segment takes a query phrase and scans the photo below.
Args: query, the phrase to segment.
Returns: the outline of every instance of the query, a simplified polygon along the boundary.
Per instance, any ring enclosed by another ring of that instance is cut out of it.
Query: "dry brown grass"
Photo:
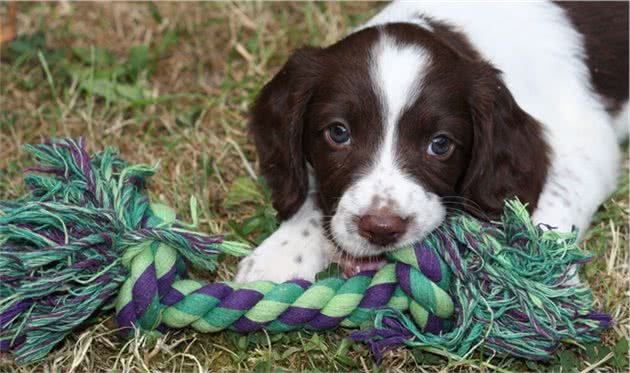
[[[43,29],[49,47],[63,49],[96,46],[107,49],[121,59],[132,46],[143,44],[156,49],[170,31],[177,30],[179,37],[157,60],[153,73],[142,73],[135,84],[144,87],[154,97],[185,92],[198,95],[170,100],[137,108],[107,103],[99,98],[81,93],[75,80],[67,79],[48,81],[40,60],[15,68],[3,55],[0,68],[0,199],[14,199],[23,193],[20,170],[30,163],[20,148],[27,143],[40,143],[51,137],[85,136],[90,150],[96,151],[110,145],[119,148],[123,157],[133,163],[153,163],[161,159],[161,167],[150,188],[153,197],[173,206],[186,217],[188,196],[193,195],[202,203],[200,230],[212,233],[226,232],[228,219],[241,220],[254,210],[251,205],[226,208],[223,202],[232,183],[239,177],[252,177],[256,161],[252,144],[245,131],[247,109],[261,86],[284,62],[292,50],[305,44],[325,45],[334,42],[352,26],[376,11],[382,5],[375,3],[160,3],[156,6],[163,19],[157,21],[147,4],[131,3],[65,3],[19,4],[18,33],[24,35]],[[337,352],[348,347],[342,344],[344,332],[317,334],[302,332],[277,337],[261,333],[246,337],[233,334],[203,335],[187,331],[153,340],[144,337],[122,342],[113,333],[114,324],[108,316],[103,316],[70,337],[41,364],[16,367],[9,356],[1,356],[0,371],[164,371],[243,370],[280,368],[291,370],[373,370],[374,366],[367,349],[351,345],[348,355],[356,365],[350,368],[335,358]],[[611,347],[622,337],[629,338],[628,200],[628,165],[626,161],[624,182],[619,192],[602,208],[585,246],[600,255],[585,273],[595,290],[599,304],[614,315],[618,323],[605,337]],[[525,363],[511,359],[475,357],[463,362],[436,361],[410,350],[401,349],[386,356],[381,369],[435,371],[454,370],[527,369]],[[597,366],[583,362],[580,369],[611,369],[610,357],[603,357]],[[219,277],[232,277],[235,261],[229,260],[220,268]]]

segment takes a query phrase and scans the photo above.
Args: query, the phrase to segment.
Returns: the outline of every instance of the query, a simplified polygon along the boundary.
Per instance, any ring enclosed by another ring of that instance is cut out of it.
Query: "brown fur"
[[[585,61],[590,71],[593,87],[597,93],[605,98],[608,109],[614,112],[618,111],[623,103],[627,101],[629,96],[629,1],[562,1],[555,3],[563,8],[579,32],[583,35],[586,52]]]

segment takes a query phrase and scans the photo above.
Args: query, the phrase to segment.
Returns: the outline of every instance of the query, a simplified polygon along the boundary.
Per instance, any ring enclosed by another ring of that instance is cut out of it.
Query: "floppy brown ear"
[[[460,185],[460,194],[476,203],[488,217],[495,219],[500,216],[503,209],[504,200],[515,197],[528,204],[530,213],[536,206],[545,181],[549,164],[549,153],[541,125],[533,118],[520,108],[502,80],[498,70],[490,66],[484,66],[479,72],[469,96],[474,137],[471,160],[464,178]]]
[[[265,85],[256,101],[252,110],[249,126],[254,137],[262,175],[266,178],[272,191],[273,204],[281,219],[286,219],[294,214],[305,200],[308,189],[308,179],[302,143],[304,125],[303,114],[317,82],[319,74],[318,54],[320,50],[315,48],[302,48],[295,53],[270,82]]]

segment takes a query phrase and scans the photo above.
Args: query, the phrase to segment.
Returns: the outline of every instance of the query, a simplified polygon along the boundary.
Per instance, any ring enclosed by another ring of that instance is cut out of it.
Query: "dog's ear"
[[[272,191],[273,205],[282,220],[287,219],[295,213],[305,200],[308,189],[308,178],[303,149],[304,112],[319,79],[320,73],[319,55],[321,50],[316,48],[302,48],[295,53],[269,83],[264,86],[252,110],[249,126],[254,137],[262,175],[266,178]]]
[[[517,197],[523,202],[527,202],[530,213],[536,206],[545,181],[549,164],[549,153],[542,128],[538,122],[519,107],[501,78],[500,71],[485,63],[477,70],[475,80],[469,93],[469,105],[474,137],[471,158],[467,171],[460,185],[460,194],[476,203],[488,217],[495,219],[501,215],[505,199]]]

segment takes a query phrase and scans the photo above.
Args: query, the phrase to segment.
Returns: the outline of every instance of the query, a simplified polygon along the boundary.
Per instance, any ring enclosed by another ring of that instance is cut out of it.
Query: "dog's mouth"
[[[356,257],[345,254],[341,258],[336,261],[343,271],[343,274],[348,278],[365,271],[376,271],[382,268],[387,262],[384,255],[371,256],[363,257]]]

